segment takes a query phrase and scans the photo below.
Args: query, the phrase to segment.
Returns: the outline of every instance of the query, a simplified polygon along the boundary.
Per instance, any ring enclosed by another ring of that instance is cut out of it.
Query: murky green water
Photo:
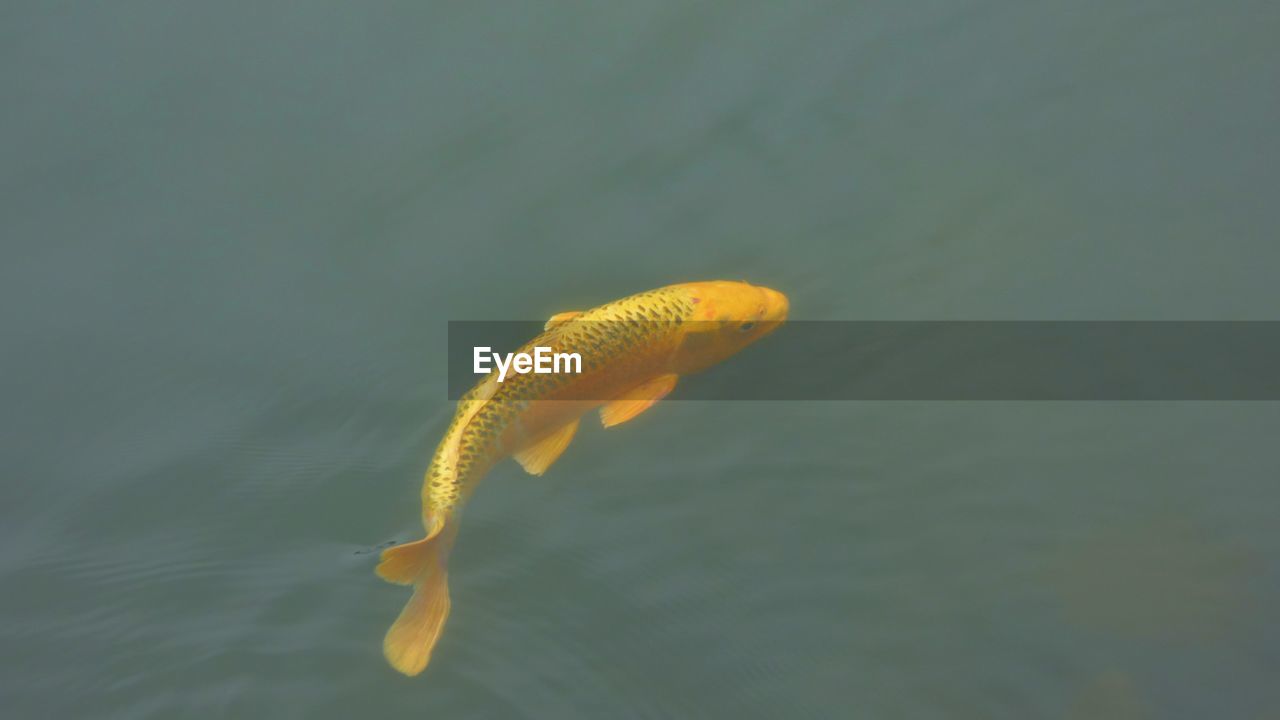
[[[454,615],[426,675],[406,680],[384,666],[379,641],[406,594],[374,577],[371,546],[416,535],[420,474],[447,420],[442,346],[447,319],[535,319],[681,279],[744,278],[787,291],[797,319],[1277,319],[1280,15],[1274,2],[1089,2],[426,4],[10,3],[0,10],[0,214],[3,341],[0,536],[0,699],[5,717],[474,717],[1269,718],[1280,712],[1279,408],[1273,403],[672,403],[615,432],[587,431],[544,479],[501,465],[472,500],[453,560]]]

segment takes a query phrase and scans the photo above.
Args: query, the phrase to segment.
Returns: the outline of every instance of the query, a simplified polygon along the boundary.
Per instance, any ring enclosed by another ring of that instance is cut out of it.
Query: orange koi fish
[[[520,349],[527,354],[539,347],[581,354],[580,373],[510,374],[500,383],[496,368],[458,401],[457,411],[427,470],[422,491],[423,539],[386,549],[375,572],[389,582],[414,586],[412,596],[384,638],[384,654],[396,671],[415,676],[426,667],[450,610],[446,563],[458,529],[459,508],[491,467],[509,455],[533,475],[542,475],[564,451],[577,431],[581,416],[597,407],[606,429],[638,416],[673,390],[679,377],[702,370],[725,359],[772,331],[787,318],[789,300],[778,291],[741,282],[712,281],[674,285],[634,295],[590,310],[560,313],[548,320],[543,333]]]

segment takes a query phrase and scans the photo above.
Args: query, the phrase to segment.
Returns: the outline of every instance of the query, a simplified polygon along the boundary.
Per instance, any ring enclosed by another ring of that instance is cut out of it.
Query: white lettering
[[[507,371],[511,366],[514,354],[510,353],[505,356],[506,363],[503,362],[503,357],[496,353],[494,353],[493,358],[499,370],[498,382],[503,382],[506,376]]]
[[[510,370],[518,374],[526,374],[532,371],[536,374],[562,373],[581,374],[581,355],[577,353],[567,353],[553,352],[550,347],[536,346],[532,355],[528,353],[509,353],[505,355],[492,352],[490,347],[475,347],[473,355],[473,370],[475,374],[483,374],[489,372],[488,364],[491,359],[498,372],[497,382],[503,382]]]
[[[553,362],[554,372],[560,372],[577,374],[581,374],[581,355],[578,353],[555,353]],[[560,362],[564,360],[564,370],[561,370]],[[572,362],[572,370],[570,368]]]

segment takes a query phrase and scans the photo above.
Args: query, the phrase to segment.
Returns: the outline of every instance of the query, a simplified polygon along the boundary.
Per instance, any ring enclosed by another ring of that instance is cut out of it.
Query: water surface
[[[1279,410],[1274,403],[672,402],[611,433],[589,427],[547,477],[529,478],[510,462],[495,470],[470,504],[453,562],[454,614],[427,673],[410,681],[384,666],[379,642],[406,593],[373,577],[373,546],[416,536],[420,475],[448,419],[443,345],[447,320],[540,318],[674,281],[739,277],[787,291],[795,317],[812,320],[1277,319],[1280,12],[1267,2],[612,3],[592,5],[196,5],[126,0],[109,4],[12,2],[0,11],[3,405],[0,411],[0,691],[7,717],[484,717],[1265,718],[1280,712],[1280,533],[1276,528]]]

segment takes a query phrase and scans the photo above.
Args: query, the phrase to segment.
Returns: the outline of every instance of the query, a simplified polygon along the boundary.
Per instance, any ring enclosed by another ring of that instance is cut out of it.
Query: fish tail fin
[[[422,540],[390,548],[383,552],[381,561],[376,570],[379,576],[393,583],[414,585],[413,595],[385,636],[383,644],[384,655],[393,668],[406,675],[417,675],[427,666],[432,650],[442,632],[450,607],[445,560],[452,540],[452,533],[436,533]]]
[[[381,552],[380,561],[375,570],[379,577],[389,582],[402,585],[413,585],[423,575],[429,571],[429,565],[435,552],[434,543],[436,537],[429,537],[416,541],[393,546]]]

